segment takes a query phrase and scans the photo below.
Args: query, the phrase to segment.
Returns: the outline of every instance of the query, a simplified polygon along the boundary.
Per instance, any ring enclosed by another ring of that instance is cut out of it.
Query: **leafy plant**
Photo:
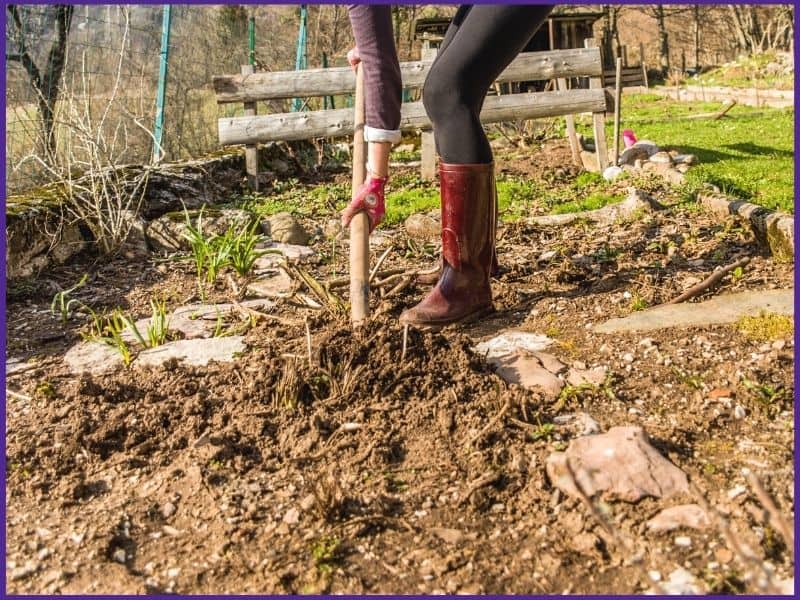
[[[630,303],[630,309],[635,312],[636,311],[640,311],[645,309],[649,306],[647,300],[637,293],[634,293]]]
[[[151,299],[150,303],[152,311],[152,315],[147,328],[147,347],[152,348],[164,344],[167,340],[169,332],[169,323],[166,312],[166,299],[156,300]],[[133,327],[135,330],[135,323]]]
[[[130,348],[122,336],[125,330],[130,328],[143,344],[144,342],[134,323],[122,313],[121,309],[117,308],[110,313],[104,313],[100,315],[91,310],[92,320],[89,333],[83,335],[85,340],[101,342],[111,347],[119,353],[125,366],[129,365],[134,359]]]
[[[73,306],[81,304],[78,300],[69,298],[69,295],[84,285],[88,279],[88,274],[84,274],[78,283],[68,289],[59,292],[54,295],[51,305],[51,314],[60,316],[62,323],[66,323],[71,316]]]
[[[546,423],[542,424],[537,417],[537,429],[529,434],[533,441],[544,439],[550,440],[555,430],[555,425],[552,423]]]
[[[236,233],[231,227],[228,230],[225,237],[229,237],[229,257],[230,263],[238,275],[243,277],[248,275],[252,270],[257,259],[267,253],[267,251],[258,251],[255,246],[266,238],[257,232],[260,224],[256,221],[251,226],[246,226]]]
[[[338,560],[341,543],[341,539],[330,536],[326,536],[315,541],[311,548],[311,554],[317,568],[321,573],[325,573],[329,572],[334,564]]]

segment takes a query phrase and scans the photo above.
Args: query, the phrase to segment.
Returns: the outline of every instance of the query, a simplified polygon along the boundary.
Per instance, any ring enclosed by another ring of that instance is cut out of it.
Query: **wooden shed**
[[[548,18],[547,23],[537,32],[523,51],[543,51],[551,49],[566,49],[583,47],[584,39],[593,38],[593,24],[605,15],[603,11],[591,6],[560,5],[555,8]],[[422,41],[423,49],[435,49],[439,47],[450,22],[450,18],[444,17],[434,17],[430,18],[418,19],[415,24],[415,37]]]

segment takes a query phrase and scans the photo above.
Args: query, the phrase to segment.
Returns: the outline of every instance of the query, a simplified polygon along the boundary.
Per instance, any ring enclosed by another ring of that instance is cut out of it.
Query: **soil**
[[[7,378],[7,576],[9,593],[514,593],[643,593],[681,567],[692,573],[702,593],[760,593],[765,568],[774,582],[793,576],[793,556],[742,472],[756,471],[784,518],[793,523],[793,335],[761,341],[747,339],[733,326],[662,330],[640,334],[600,335],[590,325],[670,300],[720,266],[749,255],[749,267],[693,301],[732,291],[792,287],[794,267],[766,256],[745,228],[702,213],[655,179],[649,190],[667,209],[602,228],[583,223],[547,228],[520,221],[502,225],[497,246],[503,271],[493,284],[497,312],[479,322],[431,333],[409,329],[405,346],[397,315],[427,292],[420,283],[372,306],[380,314],[356,334],[344,316],[279,301],[271,316],[253,322],[245,334],[248,350],[232,363],[193,368],[173,361],[159,368],[128,367],[103,376],[71,375],[61,357],[86,328],[87,316],[75,315],[65,325],[49,311],[52,295],[90,272],[90,282],[74,296],[94,308],[123,306],[137,318],[149,314],[149,298],[165,296],[171,309],[192,300],[195,279],[191,263],[118,258],[100,263],[87,254],[34,280],[14,283],[7,298],[7,356],[27,363]],[[564,448],[577,433],[556,417],[586,411],[605,429],[619,425],[642,425],[656,448],[688,474],[697,491],[687,497],[597,504],[611,524],[607,530],[585,504],[554,489],[543,468],[549,453]],[[569,388],[556,404],[539,393],[506,384],[471,347],[507,328],[548,334],[555,340],[551,353],[579,368],[606,366],[610,374],[604,386]],[[716,508],[712,527],[653,534],[644,523],[664,508],[692,501]],[[540,164],[519,156],[498,160],[498,169],[531,177],[570,177],[569,152],[562,144],[563,160]],[[415,253],[400,229],[384,268],[430,266],[434,259]],[[320,281],[342,274],[346,246],[331,263],[327,240],[316,240],[320,257],[310,269]],[[742,561],[726,534],[725,525],[756,558]],[[208,300],[230,301],[231,290],[221,281]]]

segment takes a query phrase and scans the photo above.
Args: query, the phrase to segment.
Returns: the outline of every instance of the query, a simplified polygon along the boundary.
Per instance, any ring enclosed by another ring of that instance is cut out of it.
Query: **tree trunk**
[[[659,61],[661,70],[664,77],[668,74],[670,66],[669,57],[669,49],[668,34],[666,29],[664,5],[658,4],[655,9],[656,20],[658,28],[659,44]]]
[[[693,14],[694,36],[693,44],[694,58],[694,67],[697,73],[699,72],[700,64],[700,6],[696,4],[693,7]]]
[[[43,159],[49,164],[53,164],[56,151],[56,141],[54,127],[55,107],[61,91],[60,86],[66,59],[66,47],[74,9],[73,5],[55,5],[55,24],[56,36],[52,43],[43,72],[35,63],[28,50],[23,23],[17,6],[10,4],[7,8],[13,24],[11,35],[16,47],[17,52],[8,55],[7,59],[19,61],[25,68],[32,86],[37,93],[39,109],[41,114],[42,151]]]

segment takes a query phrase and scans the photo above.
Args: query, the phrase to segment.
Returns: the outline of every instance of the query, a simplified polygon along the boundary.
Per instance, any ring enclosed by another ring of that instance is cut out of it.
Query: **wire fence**
[[[6,154],[7,194],[18,193],[66,177],[66,170],[80,171],[90,165],[85,152],[106,153],[108,166],[149,162],[153,156],[153,132],[156,120],[159,74],[162,58],[167,61],[167,77],[165,81],[163,155],[171,160],[194,157],[215,149],[217,109],[210,83],[213,75],[238,71],[248,58],[247,38],[236,21],[226,21],[225,8],[173,5],[168,45],[162,48],[163,6],[75,6],[65,41],[59,37],[55,5],[19,5],[14,19],[8,14],[6,34]],[[58,89],[58,100],[54,103],[53,134],[47,138],[45,98],[52,98],[55,85]],[[63,46],[64,62],[60,81],[52,77],[52,58]]]

